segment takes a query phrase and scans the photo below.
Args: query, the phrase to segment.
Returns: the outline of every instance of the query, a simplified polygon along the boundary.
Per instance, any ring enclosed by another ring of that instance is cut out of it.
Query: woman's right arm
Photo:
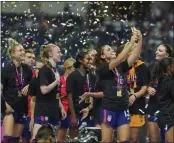
[[[57,87],[58,83],[57,78],[55,81],[48,85],[44,85],[40,86],[41,92],[43,95],[44,95],[48,93],[55,88],[56,85]]]
[[[140,56],[142,46],[142,42],[143,40],[141,32],[138,30],[134,30],[132,31],[136,34],[134,35],[137,35],[138,39],[138,43],[135,43],[137,44],[133,47],[132,45],[131,49],[132,48],[128,58],[127,61],[130,68],[136,61],[136,59],[137,61]]]
[[[115,68],[116,67],[121,63],[127,58],[130,51],[133,46],[135,46],[134,42],[132,40],[131,42],[127,42],[122,52],[114,59],[109,63],[109,69],[111,70]]]
[[[131,38],[130,42],[127,42],[124,47],[124,48],[120,54],[113,60],[109,63],[109,69],[111,70],[118,66],[121,63],[126,59],[127,59],[129,67],[131,67],[134,62],[135,64],[135,61],[139,58],[141,50],[142,44],[142,36],[140,31],[135,29],[136,28],[132,28],[133,36]],[[138,44],[135,43],[135,41],[137,41],[138,39]]]

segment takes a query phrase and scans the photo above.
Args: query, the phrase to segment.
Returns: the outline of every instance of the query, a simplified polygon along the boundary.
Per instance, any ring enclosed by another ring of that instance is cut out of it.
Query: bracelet
[[[137,98],[138,97],[134,94],[133,94],[135,98],[136,100]]]

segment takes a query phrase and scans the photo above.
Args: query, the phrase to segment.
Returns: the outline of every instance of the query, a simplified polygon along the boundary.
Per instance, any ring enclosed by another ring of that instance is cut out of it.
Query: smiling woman
[[[150,97],[148,103],[147,111],[146,111],[148,118],[148,124],[150,139],[151,142],[159,142],[160,138],[160,134],[159,129],[157,122],[157,118],[155,114],[159,109],[158,105],[155,103],[157,103],[157,99],[158,93],[156,92],[158,84],[158,79],[154,77],[156,77],[156,72],[155,74],[154,70],[158,64],[159,61],[161,61],[167,57],[171,57],[173,56],[173,52],[172,47],[168,44],[161,44],[157,49],[155,53],[156,55],[155,60],[156,58],[156,62],[154,62],[148,67],[149,71],[149,75],[151,80],[150,81],[148,88],[148,96]]]
[[[24,60],[24,57],[25,51],[22,45],[20,44],[16,41],[10,38],[9,41],[9,45],[8,54],[11,60],[15,60],[20,62],[20,61]]]
[[[32,72],[30,68],[26,65],[21,63],[24,59],[24,56],[25,52],[23,46],[11,38],[9,41],[9,47],[8,52],[9,50],[9,55],[12,61],[10,64],[3,68],[2,69],[1,77],[2,79],[1,81],[4,88],[3,89],[2,93],[4,97],[6,104],[6,108],[7,108],[5,116],[3,121],[4,127],[4,136],[2,141],[5,142],[19,142],[19,138],[23,129],[24,125],[24,122],[26,118],[27,110],[27,101],[26,90],[30,81],[32,77]]]
[[[166,57],[172,57],[173,56],[173,52],[172,47],[168,44],[164,44],[160,45],[157,49],[155,55],[156,53],[156,55],[155,59],[159,61],[165,58]]]
[[[78,102],[81,100],[81,96],[86,92],[92,90],[93,90],[94,86],[91,81],[91,77],[88,72],[89,67],[90,63],[90,55],[86,52],[81,52],[77,54],[76,61],[74,67],[78,69],[74,71],[68,76],[66,83],[67,87],[66,89],[69,106],[70,113],[72,117],[71,120],[71,130],[73,130],[73,136],[71,133],[71,137],[73,138],[77,136],[77,127],[79,128],[82,124],[82,122],[86,122],[89,127],[93,125],[90,116],[89,116],[91,112],[90,112],[92,108],[92,103],[90,103],[90,100],[85,100],[84,102],[80,103]]]
[[[37,91],[36,101],[35,105],[34,118],[34,126],[32,139],[35,139],[36,134],[38,130],[43,124],[47,124],[48,123],[56,127],[60,126],[59,125],[59,118],[60,114],[59,109],[59,105],[60,105],[58,100],[56,100],[56,96],[59,91],[57,89],[59,88],[60,84],[60,77],[58,72],[56,68],[56,64],[61,60],[61,57],[62,55],[59,47],[54,44],[49,44],[47,45],[42,45],[40,49],[40,57],[44,64],[40,69],[38,75],[38,79],[36,91]]]
[[[156,77],[158,80],[157,92],[157,96],[159,107],[159,113],[157,123],[158,121],[158,126],[160,127],[161,131],[163,131],[165,135],[165,142],[173,142],[174,140],[174,102],[173,103],[174,95],[174,89],[173,87],[174,81],[173,77],[174,73],[174,59],[172,58],[166,58],[164,59],[158,63],[158,65],[155,70],[156,76]]]

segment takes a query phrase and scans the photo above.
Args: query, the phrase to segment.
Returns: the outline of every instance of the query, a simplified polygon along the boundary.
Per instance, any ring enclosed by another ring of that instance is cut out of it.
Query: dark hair
[[[106,60],[100,57],[103,55],[104,47],[108,45],[104,45],[102,46],[97,48],[97,52],[95,62],[96,67],[98,67],[102,64],[106,62]]]
[[[153,78],[152,76],[153,80],[161,78],[163,75],[163,74],[167,74],[168,72],[168,67],[173,64],[174,64],[174,59],[170,57],[168,57],[166,58],[161,61],[157,62],[152,72],[153,76]]]
[[[46,125],[42,125],[42,127],[38,130],[35,140],[36,138],[36,142],[40,140],[47,140],[50,136],[54,138],[55,138],[56,135],[55,130],[52,126],[53,125],[47,124]]]
[[[81,61],[85,58],[86,55],[88,55],[88,53],[83,51],[81,52],[79,52],[76,57],[76,62],[74,64],[74,68],[80,68]]]
[[[166,50],[166,52],[170,55],[168,56],[173,58],[174,56],[174,52],[171,46],[172,45],[166,44],[162,44],[162,46],[164,46]]]

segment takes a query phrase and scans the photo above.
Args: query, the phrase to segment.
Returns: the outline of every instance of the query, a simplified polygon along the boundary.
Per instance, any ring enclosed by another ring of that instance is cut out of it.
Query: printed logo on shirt
[[[109,123],[111,121],[112,117],[112,115],[108,115],[107,120]]]

